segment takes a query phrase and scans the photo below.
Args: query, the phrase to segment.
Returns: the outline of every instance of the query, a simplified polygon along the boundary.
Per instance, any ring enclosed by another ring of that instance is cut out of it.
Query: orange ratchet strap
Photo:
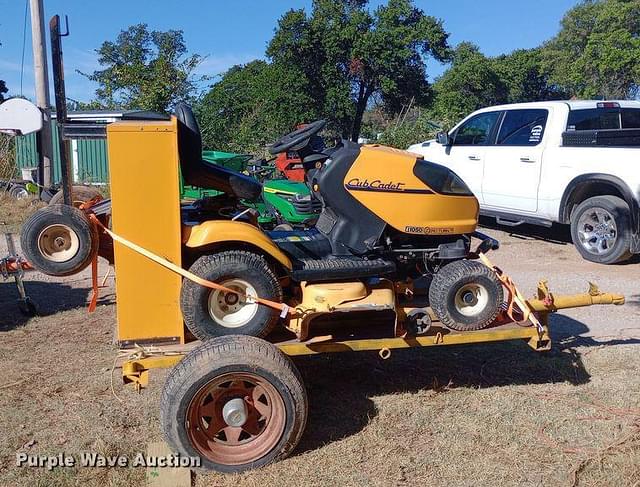
[[[508,307],[506,311],[508,317],[517,324],[522,325],[527,321],[534,325],[540,334],[544,333],[544,328],[536,316],[531,310],[524,297],[518,289],[512,279],[493,264],[484,253],[478,253],[479,257],[482,263],[494,270],[497,276],[509,293],[509,300]],[[514,312],[516,307],[518,308],[523,317],[522,321],[515,319]]]
[[[89,219],[93,222],[114,240],[137,253],[178,274],[200,285],[208,288],[238,295],[244,297],[249,303],[253,302],[280,311],[280,317],[283,318],[290,314],[292,315],[296,312],[286,304],[272,301],[253,296],[246,295],[240,292],[225,287],[221,285],[202,278],[149,251],[122,237],[117,235],[102,224],[95,215],[90,214]]]

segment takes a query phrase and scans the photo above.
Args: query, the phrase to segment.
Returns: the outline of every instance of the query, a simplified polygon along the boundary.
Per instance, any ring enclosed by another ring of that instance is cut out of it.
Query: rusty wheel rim
[[[187,409],[186,427],[190,441],[200,455],[215,463],[229,465],[240,465],[254,462],[265,456],[277,446],[284,432],[286,421],[286,409],[281,395],[270,382],[256,374],[244,372],[224,374],[204,385],[196,394]],[[246,411],[246,421],[240,426],[232,426],[227,423],[223,414],[223,407],[233,401],[237,403],[240,398]]]

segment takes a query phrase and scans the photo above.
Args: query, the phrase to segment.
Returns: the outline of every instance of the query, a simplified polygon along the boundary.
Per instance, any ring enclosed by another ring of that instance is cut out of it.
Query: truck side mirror
[[[447,132],[438,132],[436,138],[438,143],[444,146],[448,146],[452,145],[452,140],[450,136]]]

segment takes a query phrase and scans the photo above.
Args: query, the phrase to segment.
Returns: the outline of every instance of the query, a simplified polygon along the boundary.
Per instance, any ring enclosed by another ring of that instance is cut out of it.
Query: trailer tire
[[[101,194],[99,190],[93,187],[87,186],[81,186],[72,186],[72,206],[77,207]],[[64,204],[63,191],[59,191],[53,195],[49,201],[48,205]]]
[[[631,246],[632,230],[629,206],[624,200],[615,196],[606,195],[589,198],[576,207],[571,216],[571,234],[574,245],[584,259],[593,262],[603,264],[613,264],[626,261],[632,257]],[[606,248],[600,247],[600,242],[606,244]],[[589,215],[595,215],[598,221],[594,220]],[[604,239],[604,233],[610,236]],[[590,230],[589,234],[584,232]]]
[[[449,264],[440,269],[433,279],[429,291],[429,301],[432,309],[442,324],[453,330],[462,331],[470,331],[483,329],[490,325],[497,317],[504,299],[504,292],[500,281],[493,270],[478,261],[461,260]]]
[[[64,205],[50,205],[35,212],[24,224],[21,234],[21,248],[28,261],[39,271],[48,275],[61,277],[79,273],[86,268],[97,254],[99,243],[99,235],[96,226],[88,220],[84,213],[78,209]]]
[[[256,303],[246,303],[239,295],[228,294],[207,288],[184,278],[182,286],[180,300],[182,313],[187,327],[197,339],[204,340],[227,335],[246,335],[265,338],[275,327],[279,318],[278,311]],[[264,257],[248,251],[225,251],[219,253],[201,256],[190,268],[190,272],[203,278],[246,293],[250,295],[278,302],[282,302],[282,289],[275,273]]]
[[[160,404],[160,421],[165,438],[172,449],[181,456],[201,458],[200,468],[227,473],[236,473],[266,465],[282,459],[289,455],[297,445],[305,428],[308,411],[308,401],[302,378],[291,360],[272,344],[254,337],[236,335],[222,337],[207,341],[189,353],[169,374],[162,393]],[[236,410],[225,410],[233,400],[241,404]],[[238,421],[239,426],[233,426],[233,420]]]

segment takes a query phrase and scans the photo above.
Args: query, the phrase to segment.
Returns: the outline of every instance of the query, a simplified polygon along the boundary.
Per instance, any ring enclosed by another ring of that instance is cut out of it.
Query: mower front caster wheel
[[[245,336],[227,336],[207,341],[191,352],[171,371],[162,393],[160,419],[165,438],[174,451],[182,456],[201,457],[201,468],[227,473],[235,473],[264,466],[288,456],[298,443],[305,427],[308,410],[306,391],[299,373],[289,358],[273,345],[261,339]]]
[[[442,324],[451,329],[459,331],[470,331],[483,329],[490,325],[497,317],[504,299],[504,292],[501,284],[494,271],[480,262],[463,260],[451,263],[443,267],[434,277],[429,292],[429,300],[432,309]]]
[[[276,275],[264,257],[254,253],[245,251],[226,251],[215,254],[202,256],[191,266],[190,271],[198,276],[240,293],[229,293],[204,287],[187,279],[183,281],[181,295],[181,309],[186,326],[198,339],[203,340],[228,335],[246,335],[260,337],[266,337],[273,329],[278,322],[279,316],[278,311],[248,300],[246,296],[262,298],[278,302],[282,302],[282,289]]]

